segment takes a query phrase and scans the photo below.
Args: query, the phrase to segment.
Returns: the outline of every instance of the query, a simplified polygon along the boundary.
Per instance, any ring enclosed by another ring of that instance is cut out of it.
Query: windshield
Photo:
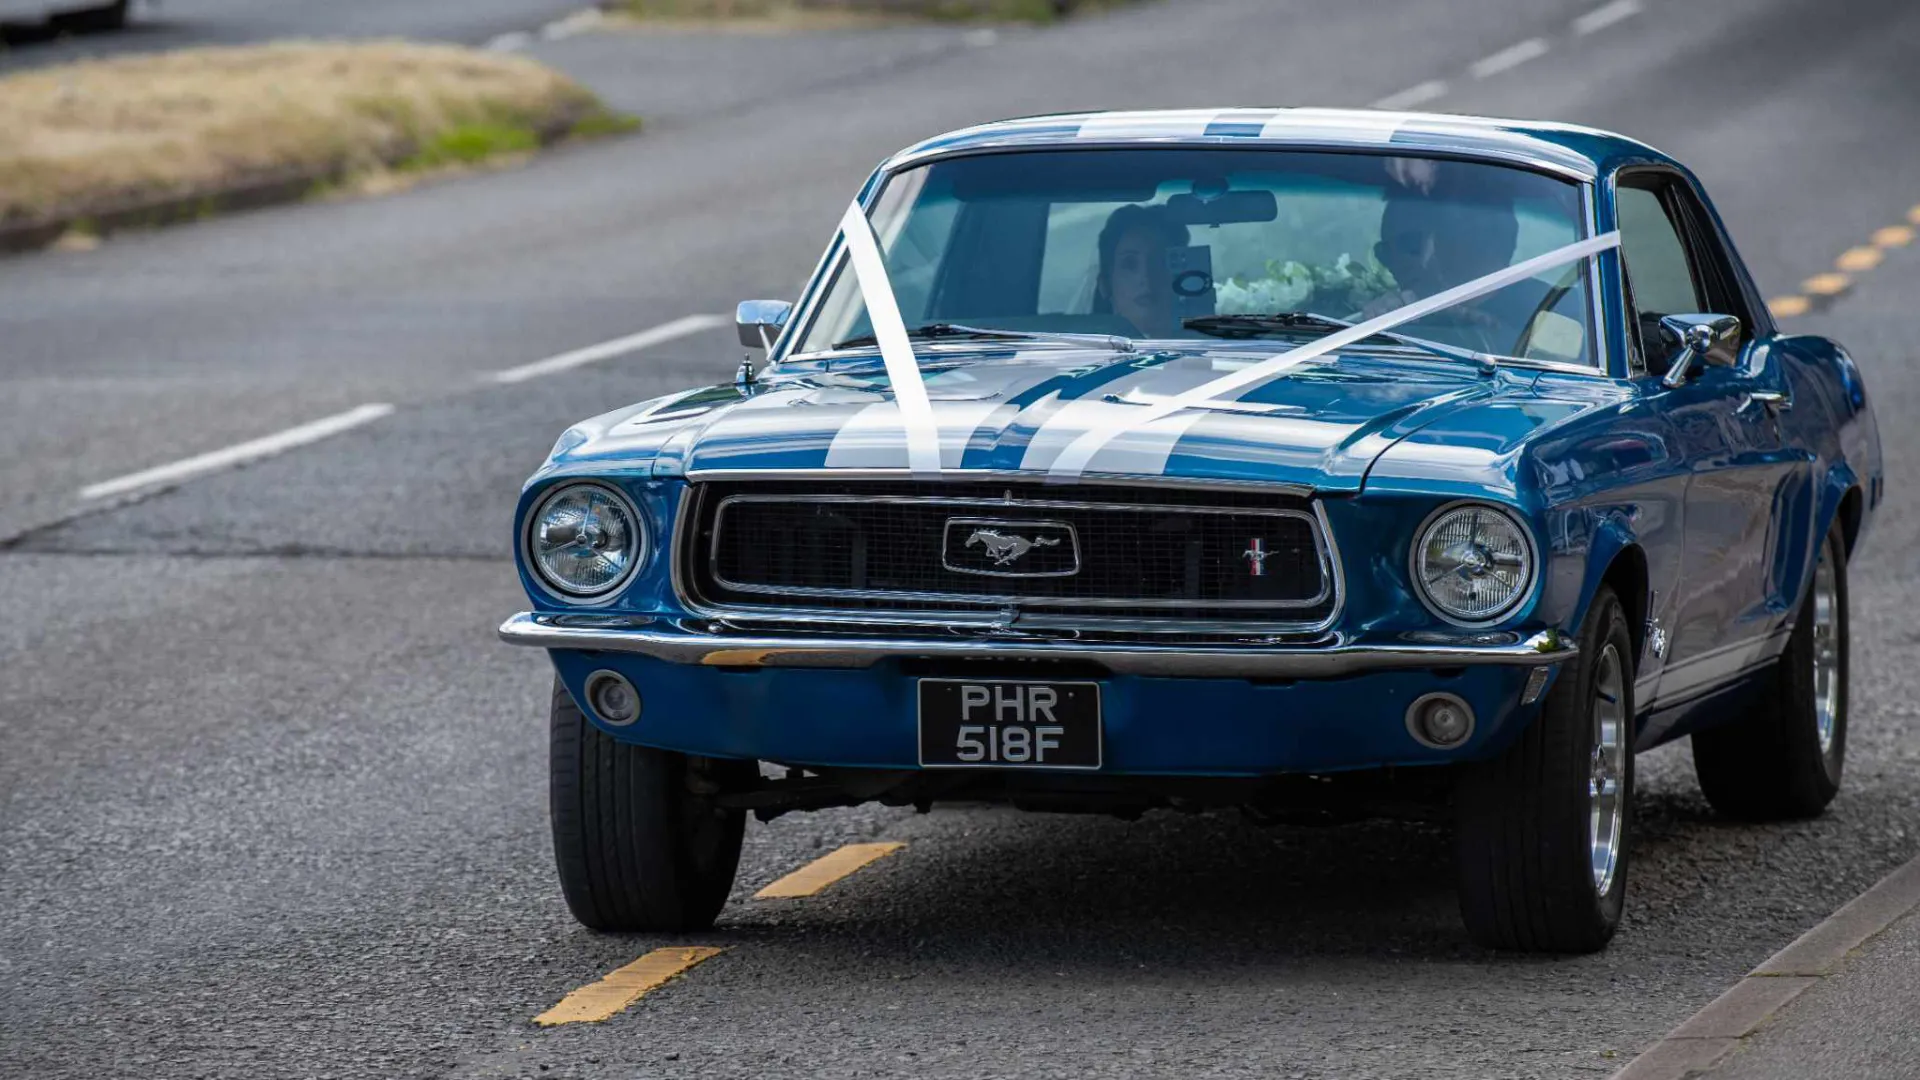
[[[1138,339],[1287,339],[1329,332],[1312,320],[1225,320],[1217,316],[1310,313],[1351,321],[1374,317],[1575,241],[1583,236],[1579,186],[1529,171],[1478,162],[1337,152],[1197,148],[1022,152],[949,158],[890,177],[870,215],[906,327],[957,324],[970,329],[1109,335]],[[1399,326],[1402,332],[1475,352],[1591,365],[1587,267],[1583,260]],[[872,344],[872,330],[854,273],[843,260],[794,351],[804,353]]]

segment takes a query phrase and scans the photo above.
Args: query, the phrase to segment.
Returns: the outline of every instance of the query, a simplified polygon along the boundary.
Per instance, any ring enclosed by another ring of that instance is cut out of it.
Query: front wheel
[[[1467,767],[1457,790],[1456,866],[1462,917],[1471,938],[1485,947],[1526,952],[1583,953],[1601,950],[1615,933],[1624,906],[1630,802],[1633,790],[1633,656],[1624,609],[1610,588],[1602,586],[1591,604],[1577,657],[1558,676],[1540,715],[1501,758]]]
[[[557,869],[566,902],[578,921],[591,929],[612,932],[674,932],[709,928],[724,904],[735,876],[744,833],[744,812],[715,806],[708,793],[751,782],[757,767],[751,762],[710,760],[618,742],[590,724],[561,681],[555,679],[550,714],[550,777],[551,821]]]
[[[1717,811],[1731,817],[1755,821],[1807,818],[1819,815],[1839,792],[1845,756],[1848,706],[1848,593],[1844,539],[1837,522],[1822,543],[1813,577],[1783,654],[1767,677],[1766,691],[1750,715],[1692,735],[1696,773],[1704,794]]]

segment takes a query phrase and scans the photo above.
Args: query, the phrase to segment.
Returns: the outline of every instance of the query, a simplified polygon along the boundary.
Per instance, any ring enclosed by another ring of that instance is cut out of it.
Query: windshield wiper
[[[1317,330],[1329,332],[1351,328],[1358,324],[1345,320],[1312,312],[1286,312],[1267,314],[1242,314],[1199,316],[1183,319],[1182,326],[1199,332],[1225,338],[1248,338],[1283,330]],[[1497,366],[1498,356],[1393,331],[1383,331],[1370,335],[1370,339],[1383,339],[1448,358],[1472,363],[1484,371],[1490,372]]]
[[[1132,351],[1132,342],[1126,338],[1108,335],[1074,334],[1008,330],[945,322],[935,322],[908,329],[907,335],[910,339],[933,340],[1033,340],[1106,348],[1118,352]],[[877,346],[876,335],[866,334],[840,341],[832,346],[835,350]]]

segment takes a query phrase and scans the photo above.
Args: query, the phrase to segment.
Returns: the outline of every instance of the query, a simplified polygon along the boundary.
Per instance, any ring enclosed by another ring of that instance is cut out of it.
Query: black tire
[[[1761,821],[1801,819],[1820,815],[1837,794],[1842,782],[1847,735],[1849,641],[1845,541],[1836,522],[1823,542],[1820,562],[1833,583],[1828,605],[1831,613],[1831,631],[1823,635],[1818,626],[1820,571],[1812,577],[1786,648],[1767,678],[1765,693],[1749,715],[1692,735],[1697,778],[1709,802],[1721,814],[1742,820]],[[1836,679],[1830,740],[1822,747],[1816,660],[1824,639],[1830,642]]]
[[[1464,768],[1457,791],[1456,867],[1461,914],[1470,937],[1483,947],[1524,952],[1585,953],[1603,949],[1617,928],[1624,905],[1633,786],[1633,656],[1625,612],[1611,589],[1602,585],[1595,596],[1583,629],[1580,654],[1559,674],[1539,716],[1501,758]],[[1604,890],[1596,883],[1590,815],[1597,710],[1618,711],[1616,752],[1611,771],[1620,812],[1612,871]],[[1602,703],[1597,687],[1611,683],[1613,699]],[[1609,653],[1613,667],[1602,674]]]
[[[757,770],[752,762],[716,761],[617,742],[590,724],[561,681],[555,679],[550,716],[550,787],[552,831],[558,875],[566,901],[577,921],[591,929],[610,932],[676,932],[709,928],[724,904],[735,878],[744,830],[744,812],[718,808],[704,792],[749,781]]]

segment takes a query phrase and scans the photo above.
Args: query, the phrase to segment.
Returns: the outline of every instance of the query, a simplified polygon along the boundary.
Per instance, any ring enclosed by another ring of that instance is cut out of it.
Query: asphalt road
[[[503,35],[537,31],[544,25],[592,5],[585,0],[375,0],[135,0],[128,26],[118,31],[77,33],[60,23],[0,26],[0,75],[7,70],[131,52],[290,38],[358,38],[407,37],[479,45]],[[84,7],[96,0],[54,0],[50,7]]]
[[[1920,246],[1894,249],[1828,310],[1796,320],[1855,351],[1885,419],[1891,499],[1855,568],[1854,707],[1847,792],[1821,821],[1763,829],[1720,822],[1696,792],[1684,746],[1645,758],[1629,921],[1608,953],[1583,959],[1506,959],[1468,946],[1456,922],[1443,830],[1401,825],[1262,830],[1229,815],[1114,821],[981,810],[827,812],[751,827],[739,891],[706,943],[729,949],[606,1023],[539,1030],[530,1019],[568,992],[669,940],[591,935],[570,922],[552,879],[544,818],[544,660],[494,643],[491,628],[521,602],[506,556],[513,493],[559,431],[579,416],[732,370],[726,330],[509,387],[486,374],[756,296],[791,296],[871,162],[925,133],[989,117],[1090,106],[1367,103],[1436,80],[1433,108],[1555,117],[1616,127],[1678,154],[1702,173],[1768,295],[1781,295],[1920,201],[1920,146],[1911,139],[1920,12],[1896,0],[1643,0],[1643,10],[1585,35],[1571,28],[1593,0],[1348,4],[1333,0],[1167,0],[1051,31],[996,33],[949,27],[791,36],[587,34],[533,49],[654,123],[644,136],[565,150],[516,171],[470,176],[376,201],[291,207],[110,241],[96,251],[0,260],[0,923],[0,1063],[27,1076],[1074,1076],[1603,1077],[1780,946],[1920,848],[1920,736],[1915,497],[1915,312]],[[396,412],[334,438],[123,505],[94,506],[81,487],[373,402]],[[756,902],[752,891],[843,842],[878,838],[908,846],[815,898]],[[1474,63],[1538,36],[1548,53],[1477,79]]]

